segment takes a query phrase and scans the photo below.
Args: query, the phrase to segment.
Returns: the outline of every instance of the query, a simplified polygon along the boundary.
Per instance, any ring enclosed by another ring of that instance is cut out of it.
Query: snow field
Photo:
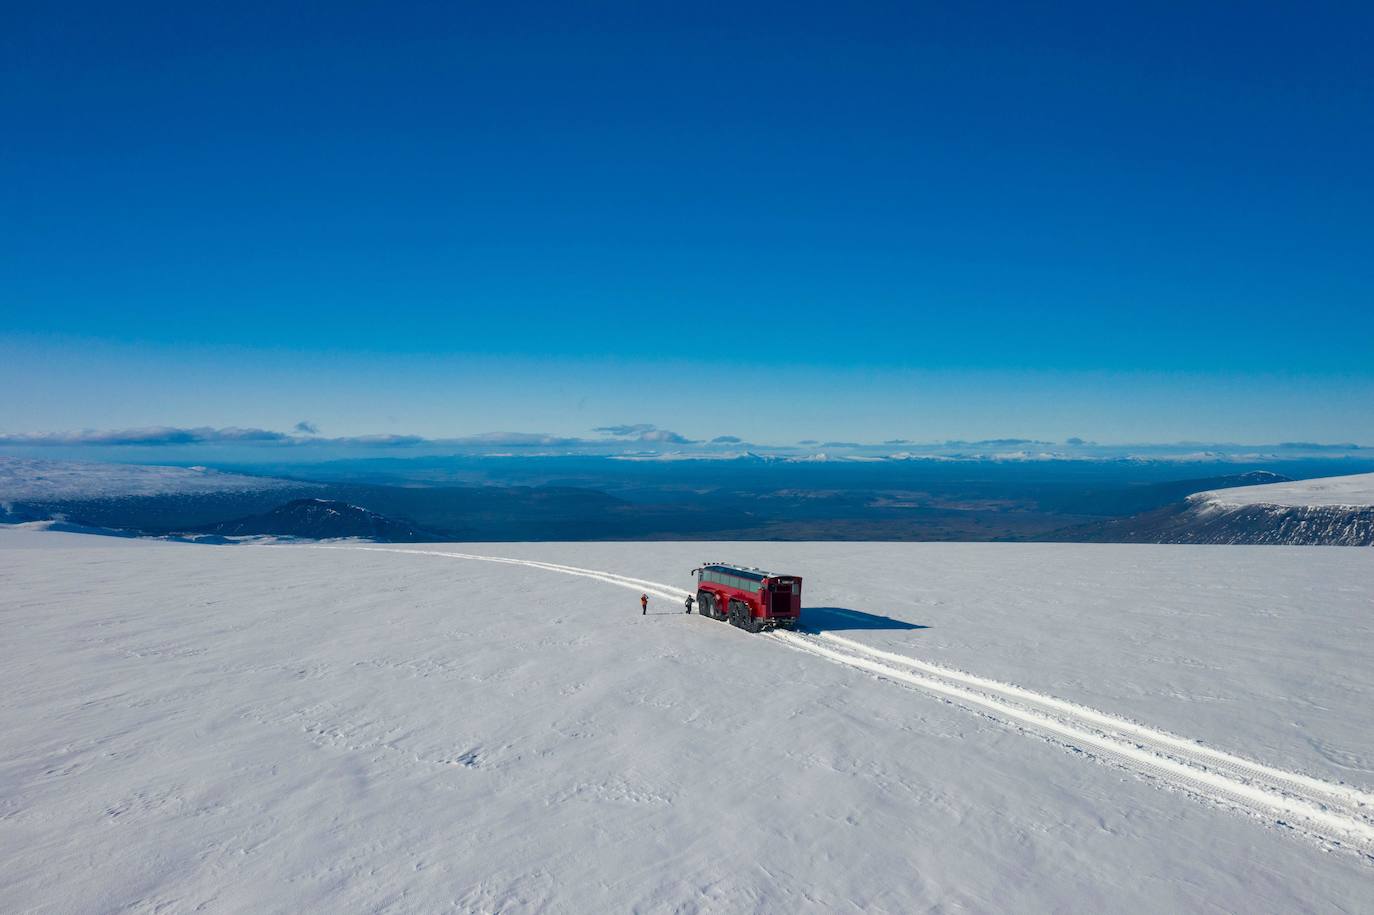
[[[1374,863],[1374,794],[1263,765],[1190,740],[1019,687],[870,647],[827,631],[818,636],[845,649],[841,651],[820,643],[816,636],[779,630],[767,635],[801,650],[985,710],[1007,721],[1055,736],[1077,750],[1089,749],[1140,773],[1170,782],[1212,801],[1235,805],[1265,821],[1296,826],[1311,837],[1334,847],[1345,847]],[[679,601],[694,592],[662,583],[554,563],[445,551],[353,546],[320,548],[396,552],[421,552],[426,555],[518,565],[597,580]],[[891,663],[925,672],[924,676],[892,667]]]
[[[1374,472],[1289,482],[1265,484],[1204,492],[1189,496],[1192,501],[1227,507],[1255,505],[1271,505],[1289,507],[1312,507],[1323,506],[1360,508],[1374,505]]]
[[[469,544],[432,548],[210,547],[0,530],[0,911],[772,912],[1051,911],[1365,911],[1373,906],[1371,865],[1337,835],[1182,775],[1218,773],[1280,800],[1320,802],[1342,816],[1374,785],[1370,602],[1374,559],[1369,550],[962,544]],[[679,595],[702,556],[731,557],[808,576],[803,602],[821,628],[790,641],[683,614]],[[1108,753],[1120,744],[1178,765],[1161,773]],[[639,616],[638,592],[650,592],[649,617]],[[954,696],[902,676],[968,693]]]

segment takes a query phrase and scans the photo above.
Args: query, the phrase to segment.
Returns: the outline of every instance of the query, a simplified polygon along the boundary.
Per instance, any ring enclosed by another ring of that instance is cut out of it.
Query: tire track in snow
[[[1054,715],[1066,717],[1126,738],[1155,746],[1168,755],[1176,754],[1204,761],[1205,765],[1218,767],[1247,780],[1280,782],[1296,792],[1320,796],[1347,807],[1352,814],[1374,815],[1374,795],[1349,786],[1336,784],[1252,761],[1174,734],[1022,687],[986,678],[956,669],[883,650],[828,632],[817,635],[846,649],[915,669],[1015,701],[1033,705]]]
[[[639,590],[662,598],[680,600],[693,593],[675,586],[588,569],[547,562],[447,551],[377,547],[312,545],[306,548],[321,549],[339,549],[424,555],[518,565],[598,580],[607,583]]]
[[[1374,794],[1259,763],[1142,724],[1021,687],[873,647],[830,633],[810,634],[776,631],[767,636],[798,650],[895,682],[916,688],[1049,738],[1053,741],[1110,760],[1130,770],[1204,798],[1299,831],[1330,845],[1353,849],[1374,861]],[[669,599],[682,599],[694,592],[674,586],[619,574],[556,563],[449,551],[377,547],[319,545],[308,547],[412,554],[517,565],[591,579]]]
[[[1288,826],[1328,844],[1352,848],[1367,857],[1374,858],[1374,825],[1364,804],[1332,802],[1331,798],[1354,790],[1323,782],[1321,791],[1303,792],[1291,786],[1318,780],[1222,754],[1243,764],[1249,770],[1248,777],[1235,766],[1222,768],[1206,761],[1206,752],[1192,756],[1144,737],[1130,738],[1094,727],[1071,713],[1054,714],[939,677],[904,670],[860,654],[836,650],[805,634],[774,632],[772,636],[809,653],[933,693],[1015,725],[1044,734],[1061,743],[1112,760],[1129,769],[1214,801]],[[1063,701],[1033,693],[1045,705]],[[1188,742],[1168,734],[1171,740]],[[1145,732],[1153,729],[1132,725]]]

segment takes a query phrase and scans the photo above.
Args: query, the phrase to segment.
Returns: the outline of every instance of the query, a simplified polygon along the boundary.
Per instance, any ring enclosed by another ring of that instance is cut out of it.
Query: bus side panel
[[[713,594],[716,600],[718,612],[724,613],[728,611],[730,600],[737,600],[745,604],[749,609],[751,616],[756,618],[768,616],[764,601],[760,594],[739,589],[713,582],[703,584],[699,583],[699,590]]]

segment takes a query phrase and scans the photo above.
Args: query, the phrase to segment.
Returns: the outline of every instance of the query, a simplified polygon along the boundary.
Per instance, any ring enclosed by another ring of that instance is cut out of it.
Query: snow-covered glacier
[[[1197,492],[1177,504],[1125,518],[1104,521],[1057,531],[1053,538],[1062,541],[1181,544],[1374,546],[1374,474],[1349,475]]]
[[[657,543],[204,546],[0,528],[0,910],[829,912],[834,911],[1363,911],[1374,905],[1374,672],[1374,550],[1061,544]],[[805,629],[795,635],[757,636],[682,611],[694,565],[721,558],[804,575]]]
[[[1374,473],[1369,473],[1201,492],[1188,499],[1191,524],[1175,542],[1258,544],[1308,544],[1362,546],[1374,545]]]

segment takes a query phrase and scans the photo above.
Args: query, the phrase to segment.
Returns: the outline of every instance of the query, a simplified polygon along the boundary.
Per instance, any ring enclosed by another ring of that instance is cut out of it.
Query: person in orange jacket
[[[642,593],[640,598],[642,609],[642,615],[647,615],[647,609],[648,597],[646,593]]]

